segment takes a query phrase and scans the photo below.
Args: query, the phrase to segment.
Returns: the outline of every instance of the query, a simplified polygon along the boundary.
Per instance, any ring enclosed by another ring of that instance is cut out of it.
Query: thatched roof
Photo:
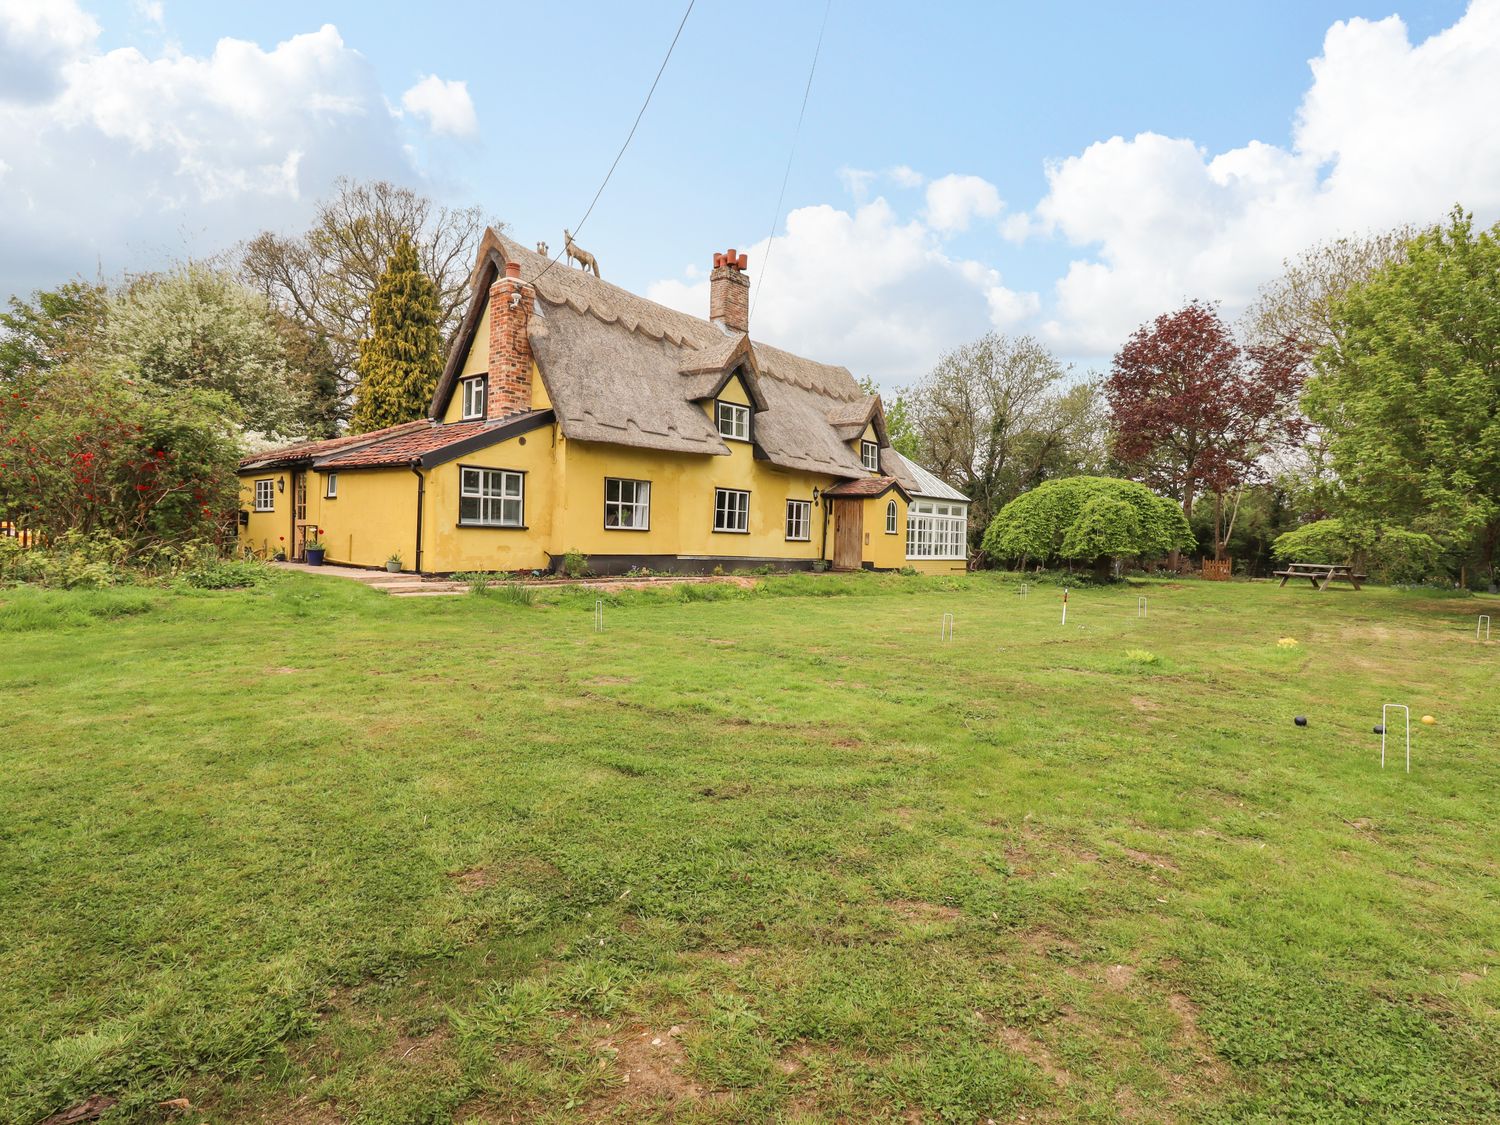
[[[717,394],[732,374],[745,382],[755,409],[754,438],[759,456],[782,467],[853,478],[867,475],[858,457],[830,421],[830,415],[859,419],[859,430],[878,414],[878,400],[866,394],[845,367],[818,363],[722,329],[707,320],[673,310],[563,264],[558,264],[493,231],[486,232],[472,283],[474,296],[434,399],[432,415],[440,418],[454,389],[467,345],[481,318],[490,286],[509,261],[520,264],[522,280],[535,285],[538,307],[529,327],[533,355],[566,437],[669,451],[724,455],[729,451],[698,401]]]

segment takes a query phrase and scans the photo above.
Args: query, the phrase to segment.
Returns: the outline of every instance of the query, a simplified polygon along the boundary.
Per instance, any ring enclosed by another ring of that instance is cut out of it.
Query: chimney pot
[[[505,275],[510,278],[519,278],[521,275],[521,267],[519,262],[515,261],[509,261],[505,263]]]
[[[730,332],[741,333],[748,332],[750,280],[744,271],[748,263],[748,256],[731,248],[725,252],[716,252],[713,256],[714,270],[710,280],[710,299],[709,320]]]

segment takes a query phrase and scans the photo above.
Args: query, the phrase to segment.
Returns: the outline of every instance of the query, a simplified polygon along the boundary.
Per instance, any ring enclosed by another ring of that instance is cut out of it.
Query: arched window
[[[886,514],[886,527],[885,529],[887,534],[897,534],[897,519],[898,517],[896,501],[893,499],[888,502]]]

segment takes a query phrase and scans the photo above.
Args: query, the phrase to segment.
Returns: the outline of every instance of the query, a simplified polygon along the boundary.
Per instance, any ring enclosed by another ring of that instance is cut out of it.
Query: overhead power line
[[[826,0],[825,8],[805,86],[801,104],[768,237],[765,259],[761,266],[759,281],[750,310],[752,321],[755,304],[764,288],[776,229],[779,222],[790,172],[795,154],[826,27],[833,0]]]
[[[695,0],[689,1],[676,31],[629,132],[592,199],[584,215],[573,228],[574,235],[578,234],[583,228],[603,193],[630,144],[647,109],[695,4]],[[566,253],[565,246],[532,281],[533,284],[546,274]]]

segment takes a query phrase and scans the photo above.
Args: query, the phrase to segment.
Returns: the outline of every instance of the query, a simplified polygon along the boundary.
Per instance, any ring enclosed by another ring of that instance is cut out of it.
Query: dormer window
[[[879,472],[879,448],[876,442],[861,441],[861,458],[863,466],[871,472]]]
[[[748,407],[735,403],[723,401],[716,401],[716,421],[719,434],[723,437],[731,440],[750,441],[750,411]]]
[[[464,379],[461,383],[462,399],[462,410],[461,419],[466,420],[482,419],[486,413],[486,375]]]

